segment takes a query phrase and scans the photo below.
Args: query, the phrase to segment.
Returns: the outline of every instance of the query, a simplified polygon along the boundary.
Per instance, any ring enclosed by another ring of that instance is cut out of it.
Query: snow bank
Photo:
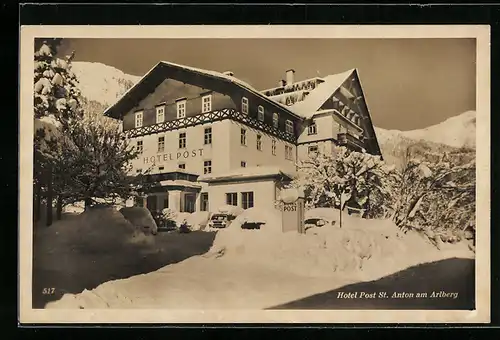
[[[197,212],[191,213],[186,219],[187,224],[189,225],[191,230],[204,230],[209,220],[210,214],[208,211],[199,211]]]
[[[146,235],[131,224],[120,212],[113,208],[108,207],[104,208],[92,208],[70,219],[56,222],[49,228],[40,228],[36,233],[41,237],[50,238],[50,246],[55,249],[70,249],[73,251],[79,251],[87,253],[117,251],[122,247],[135,243],[150,243],[154,237]]]
[[[395,225],[391,221],[377,220],[365,220],[346,216],[343,228],[329,227],[315,228],[311,229],[305,234],[300,234],[293,232],[271,234],[257,230],[244,230],[233,224],[228,228],[218,232],[213,245],[207,256],[226,261],[244,262],[269,266],[278,270],[285,270],[301,276],[326,277],[346,272],[380,276],[400,270],[413,260],[417,262],[427,254],[439,252],[436,248],[422,236],[415,234],[401,234]]]
[[[239,214],[231,224],[228,228],[236,229],[240,229],[245,223],[254,224],[262,224],[261,229],[259,230],[266,232],[277,232],[281,233],[282,229],[281,224],[281,219],[280,212],[276,209],[270,210],[272,209],[266,210],[253,207],[244,210],[241,214]]]
[[[131,224],[140,229],[145,233],[149,233],[156,234],[158,229],[156,223],[153,218],[149,210],[145,208],[141,207],[126,207],[119,210],[120,212]]]

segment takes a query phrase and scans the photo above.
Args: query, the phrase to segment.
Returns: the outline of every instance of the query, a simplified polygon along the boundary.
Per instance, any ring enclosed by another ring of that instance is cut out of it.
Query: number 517
[[[43,288],[42,293],[42,294],[47,295],[49,295],[54,294],[55,290],[55,288]]]

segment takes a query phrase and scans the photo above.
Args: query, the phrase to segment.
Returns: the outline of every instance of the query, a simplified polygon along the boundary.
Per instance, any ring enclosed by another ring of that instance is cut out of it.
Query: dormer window
[[[138,128],[143,126],[143,112],[141,111],[135,113],[135,128]]]
[[[163,105],[161,106],[156,107],[156,122],[157,124],[162,123],[165,121],[165,108]]]
[[[292,121],[290,120],[286,120],[286,126],[285,124],[286,133],[291,134],[295,133],[294,132],[294,126]]]
[[[242,113],[247,114],[248,114],[249,110],[249,105],[248,98],[244,97],[242,97],[241,103],[241,107]]]
[[[279,126],[279,114],[277,113],[273,113],[273,126],[274,128],[278,128]]]
[[[308,127],[308,135],[316,135],[317,133],[317,127],[315,122],[311,122]]]
[[[206,113],[212,111],[212,95],[207,95],[202,97],[202,113]]]
[[[264,107],[260,105],[259,107],[258,105],[258,120],[262,122],[264,121],[265,112],[264,111]]]
[[[187,117],[186,116],[186,101],[185,99],[181,99],[176,102],[177,108],[177,117],[178,119]]]

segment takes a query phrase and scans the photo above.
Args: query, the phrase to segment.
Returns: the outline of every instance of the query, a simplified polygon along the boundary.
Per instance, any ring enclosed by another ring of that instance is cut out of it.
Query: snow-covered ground
[[[335,289],[353,283],[378,279],[418,264],[456,257],[461,258],[474,258],[474,254],[469,251],[466,244],[448,245],[439,250],[418,234],[401,234],[390,221],[366,220],[346,216],[343,228],[317,228],[304,235],[295,233],[275,233],[264,230],[243,230],[239,228],[229,228],[218,232],[210,250],[202,255],[193,256],[175,264],[171,264],[152,272],[124,279],[106,282],[91,290],[86,290],[79,294],[66,294],[58,301],[48,303],[45,308],[153,308],[176,309],[264,309]]]

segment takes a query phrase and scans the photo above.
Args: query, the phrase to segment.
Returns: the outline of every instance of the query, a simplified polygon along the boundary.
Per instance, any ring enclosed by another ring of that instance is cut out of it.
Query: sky
[[[64,39],[58,52],[63,56],[75,50],[75,61],[98,62],[115,67],[128,74],[142,76],[160,60],[218,71],[233,71],[235,76],[259,89],[264,89],[277,86],[280,79],[284,79],[286,70],[293,68],[297,80],[343,72],[357,67],[374,126],[388,129],[409,130],[423,128],[440,122],[469,110],[475,110],[476,85],[476,47],[474,39],[295,39],[88,39],[81,39]]]

